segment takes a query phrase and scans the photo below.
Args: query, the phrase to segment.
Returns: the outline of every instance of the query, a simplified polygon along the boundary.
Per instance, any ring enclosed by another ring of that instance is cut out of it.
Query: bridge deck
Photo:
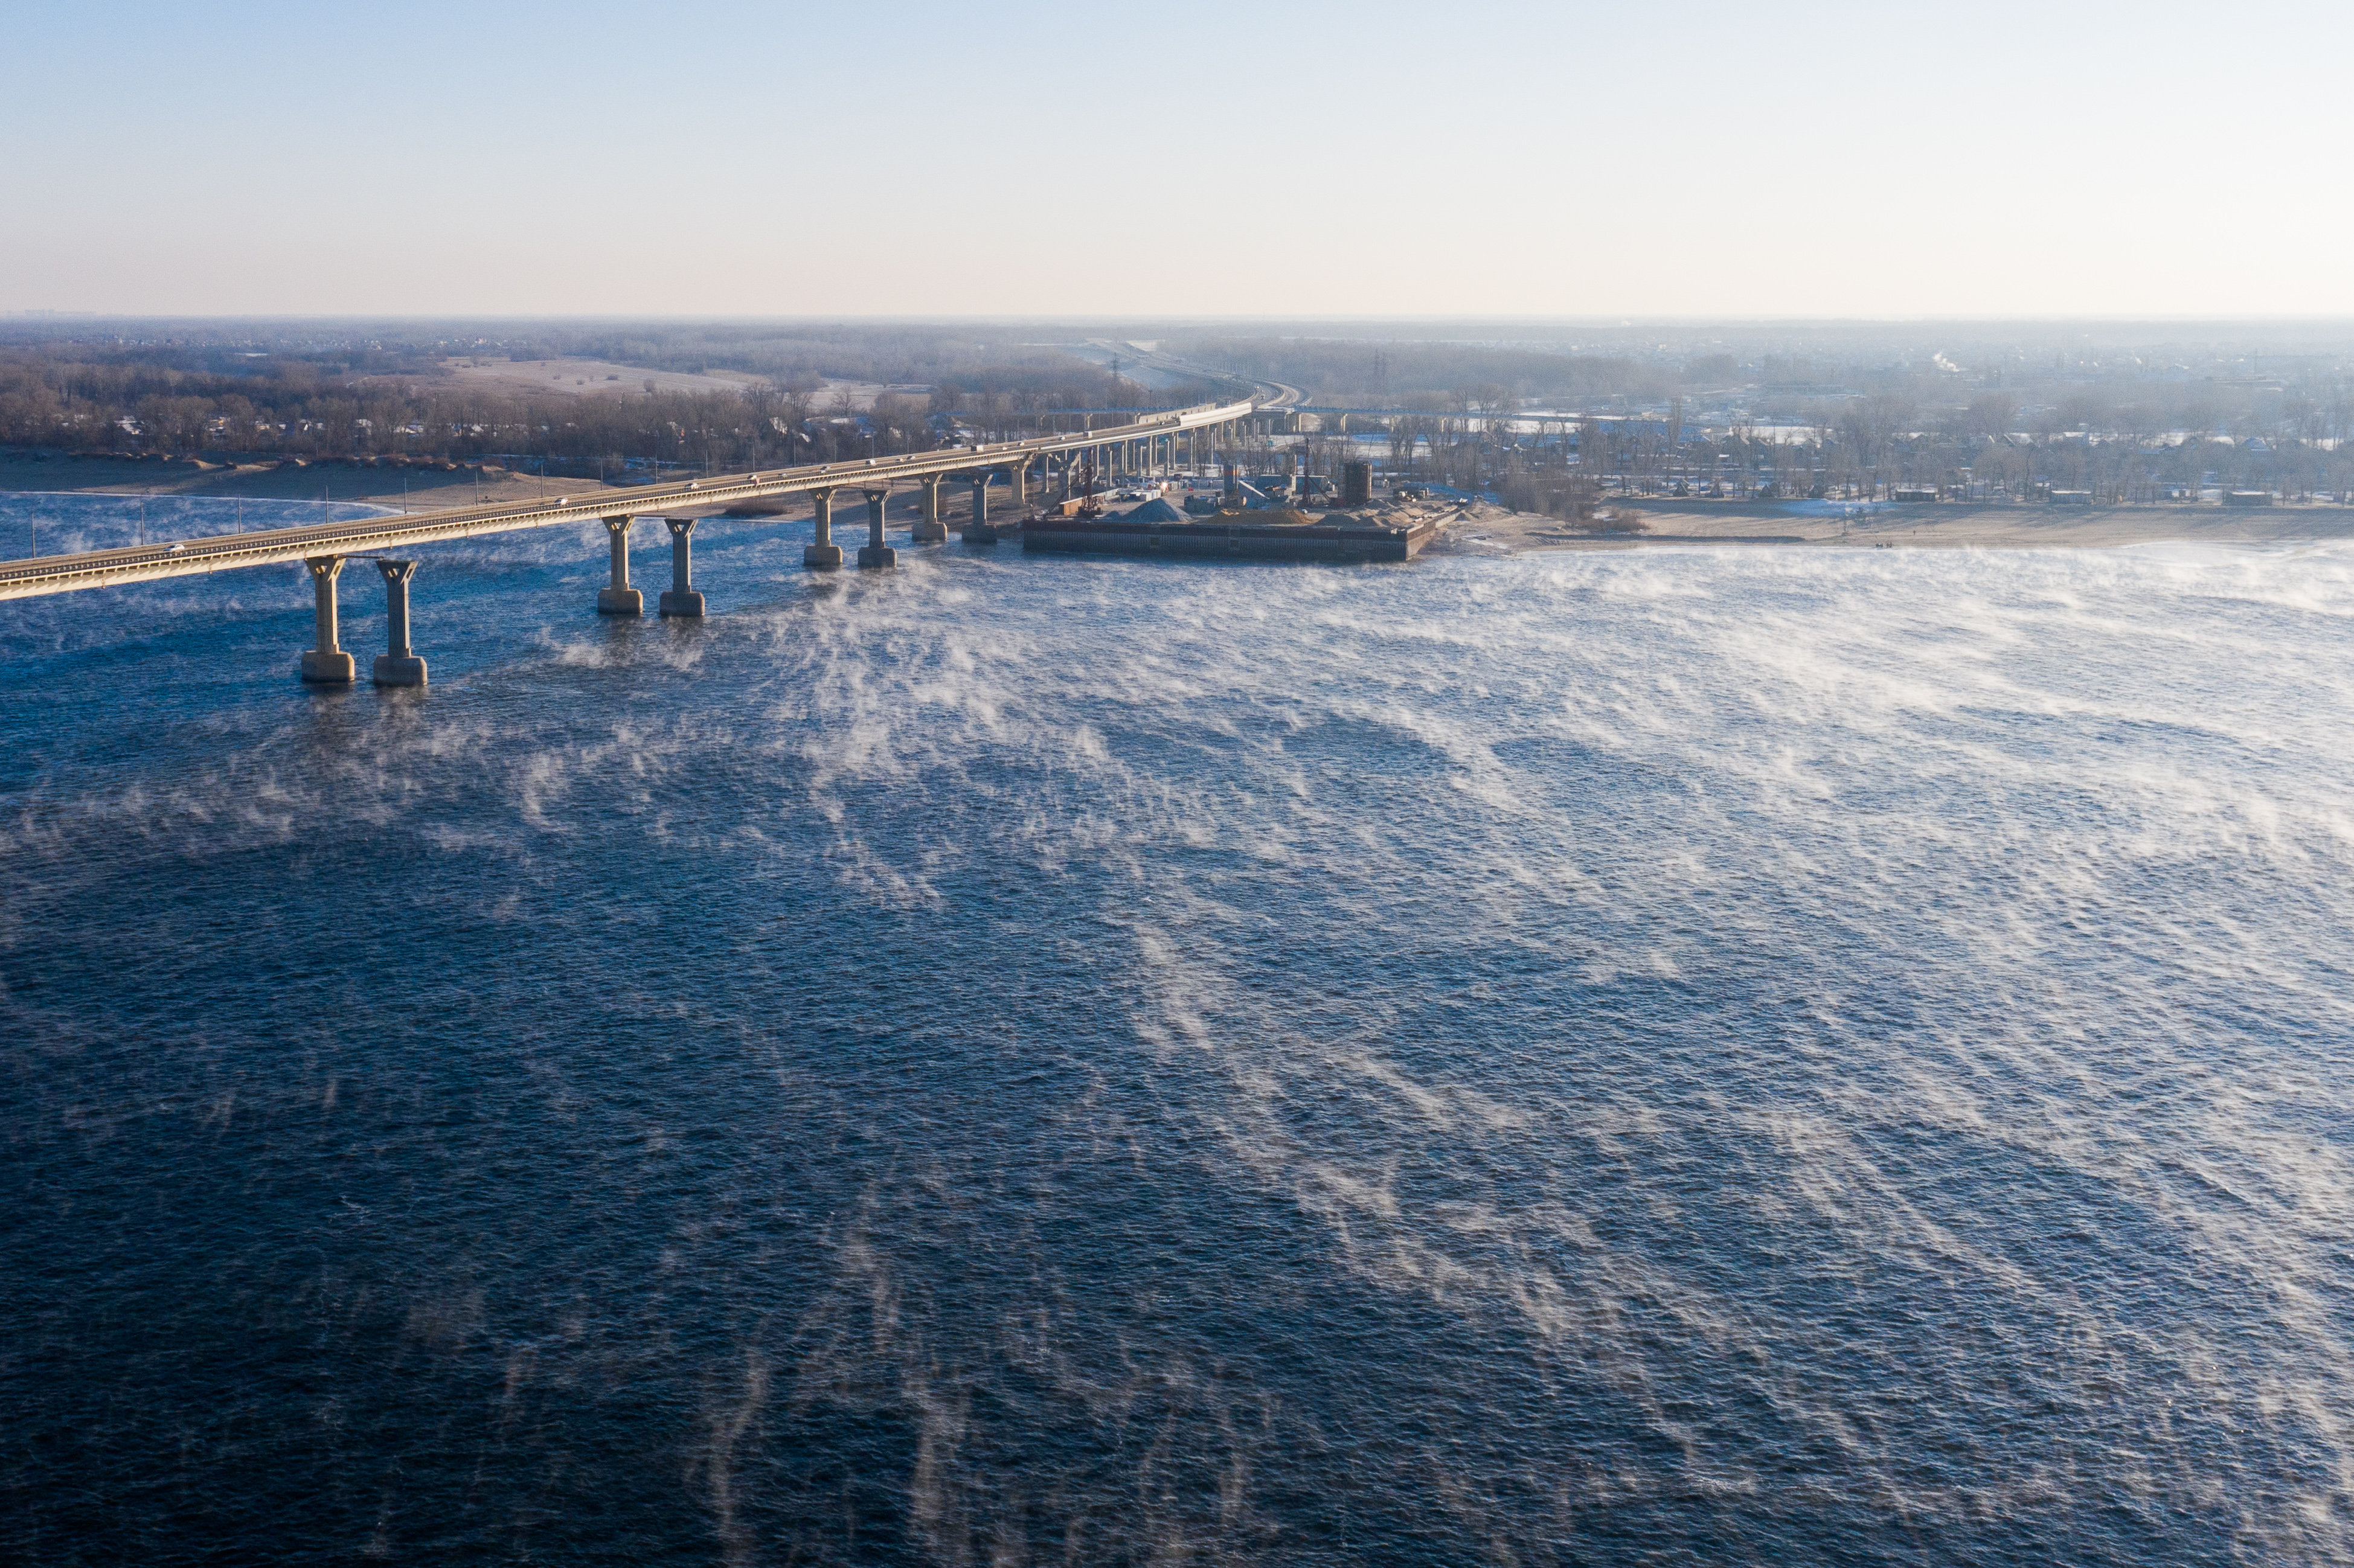
[[[0,562],[0,600],[335,556],[376,553],[513,530],[825,490],[887,488],[896,482],[994,469],[1043,454],[1068,452],[1132,440],[1222,425],[1252,415],[1252,403],[1193,407],[1107,429],[938,451],[802,467],[626,490],[600,489],[588,495],[492,506],[461,507],[161,544]]]

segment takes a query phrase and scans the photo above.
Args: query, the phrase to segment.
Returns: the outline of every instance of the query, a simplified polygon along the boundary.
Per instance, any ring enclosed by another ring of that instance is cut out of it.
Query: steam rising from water
[[[10,1230],[9,1483],[28,1498],[12,1547],[322,1552],[743,1561],[2331,1561],[2350,1552],[2349,1230],[2350,553],[2343,548],[2000,554],[1736,550],[1428,560],[1404,570],[1205,569],[929,551],[891,578],[805,582],[791,528],[711,526],[697,546],[707,625],[595,622],[602,533],[493,538],[428,558],[415,628],[436,684],[422,695],[294,691],[308,590],[265,574],[0,607],[7,673],[0,948],[23,1219]],[[381,631],[347,593],[347,643]]]

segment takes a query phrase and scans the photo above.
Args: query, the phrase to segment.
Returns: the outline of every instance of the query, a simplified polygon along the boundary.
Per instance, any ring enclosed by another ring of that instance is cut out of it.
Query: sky
[[[638,4],[200,6],[90,0],[13,9],[0,61],[0,313],[841,316],[2264,317],[2354,315],[2353,224],[2337,107],[2354,44],[2354,6],[2310,4],[1618,4],[830,5]]]

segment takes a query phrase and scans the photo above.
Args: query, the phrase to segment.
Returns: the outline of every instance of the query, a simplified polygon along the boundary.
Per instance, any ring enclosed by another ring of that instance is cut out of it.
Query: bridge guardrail
[[[996,466],[1009,461],[1230,422],[1255,412],[1253,403],[1200,406],[1103,430],[1064,433],[954,450],[914,453],[686,482],[683,484],[607,493],[585,501],[564,495],[546,502],[452,508],[175,542],[0,561],[0,600],[289,562],[304,558],[446,541],[488,534],[653,512],[663,508],[857,487],[860,479],[914,477]]]

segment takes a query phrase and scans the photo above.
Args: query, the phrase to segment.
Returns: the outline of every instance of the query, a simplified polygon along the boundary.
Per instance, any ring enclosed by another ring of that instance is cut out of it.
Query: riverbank
[[[1518,550],[1631,548],[1645,544],[1836,544],[1895,547],[2095,548],[2171,541],[2251,543],[2354,537],[2354,508],[2317,504],[2242,509],[2206,505],[2075,508],[1946,503],[1880,504],[1845,514],[1824,510],[1819,503],[1797,504],[1637,502],[1645,528],[1639,535],[1589,535],[1546,515],[1511,511],[1481,501],[1461,509],[1448,532],[1460,543]]]
[[[124,459],[56,457],[42,459],[20,452],[0,452],[0,491],[315,501],[429,508],[486,502],[520,502],[545,495],[576,493],[595,480],[525,475],[498,469],[361,468],[337,463],[281,468],[274,462],[207,467]]]
[[[1861,545],[1897,547],[2094,548],[2169,541],[2245,543],[2354,537],[2354,507],[2303,503],[2244,509],[2209,504],[2077,508],[1939,503],[1879,504],[1843,512],[1811,503],[1638,501],[1645,530],[1638,535],[1587,534],[1543,514],[1516,512],[1484,502],[1383,502],[1371,510],[1384,521],[1413,524],[1432,517],[1442,523],[1441,546],[1511,551],[1623,549],[1648,544]],[[23,452],[0,452],[0,491],[315,501],[423,509],[485,503],[521,503],[546,495],[576,494],[599,482],[576,476],[542,477],[494,469],[359,468],[334,462],[294,468],[265,464],[203,468],[124,459],[37,458]],[[903,526],[920,514],[920,494],[910,489],[892,498],[892,525]],[[969,510],[962,486],[944,492],[944,514],[953,522]],[[792,497],[783,515],[802,518],[811,510],[805,498]],[[626,508],[631,488],[615,486],[611,493]]]

